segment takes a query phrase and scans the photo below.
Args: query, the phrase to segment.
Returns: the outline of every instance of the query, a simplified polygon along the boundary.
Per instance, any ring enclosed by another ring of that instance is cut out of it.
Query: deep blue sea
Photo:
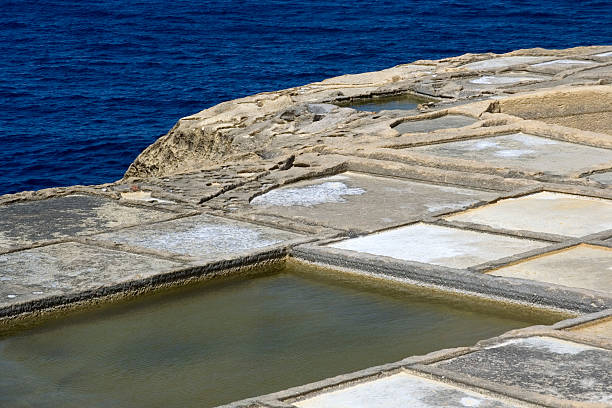
[[[376,70],[422,58],[440,58],[470,52],[506,52],[518,48],[537,47],[555,48],[612,43],[612,4],[608,1],[475,1],[461,0],[433,1],[375,1],[306,0],[293,2],[274,0],[174,0],[120,1],[116,0],[16,1],[0,0],[0,194],[55,186],[102,183],[119,179],[138,153],[170,129],[177,119],[228,99],[299,85],[341,74]]]

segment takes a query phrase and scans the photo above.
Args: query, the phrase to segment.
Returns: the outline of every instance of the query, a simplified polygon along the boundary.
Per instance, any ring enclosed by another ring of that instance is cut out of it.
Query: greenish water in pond
[[[384,110],[416,110],[418,105],[430,101],[429,99],[419,97],[411,95],[405,95],[401,96],[397,96],[374,98],[360,100],[354,101],[349,104],[342,104],[341,106],[349,107],[360,111],[377,112]]]
[[[497,335],[508,330],[537,323],[550,323],[561,317],[510,308],[506,305],[482,304],[459,298],[450,298],[431,292],[370,281],[290,263],[279,271],[241,280],[222,281],[163,291],[119,303],[93,307],[84,312],[74,312],[24,328],[5,330],[0,340],[0,407],[208,407],[270,392],[444,348],[472,344],[481,339]]]

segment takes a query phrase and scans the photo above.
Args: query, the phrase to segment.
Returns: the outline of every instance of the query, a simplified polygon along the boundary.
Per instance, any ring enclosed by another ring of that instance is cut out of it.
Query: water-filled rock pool
[[[98,305],[4,328],[0,340],[0,406],[125,407],[163,407],[211,406],[272,392],[360,369],[444,348],[466,345],[520,327],[558,320],[559,316],[490,303],[485,304],[459,296],[452,297],[432,291],[371,280],[357,279],[353,276],[316,268],[291,261],[264,268],[254,276],[213,281],[165,290],[119,302]]]

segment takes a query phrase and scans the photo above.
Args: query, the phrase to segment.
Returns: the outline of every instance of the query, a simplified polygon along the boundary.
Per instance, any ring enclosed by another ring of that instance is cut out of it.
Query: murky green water
[[[73,312],[61,318],[4,335],[0,340],[0,407],[206,407],[271,392],[371,366],[447,347],[468,345],[511,329],[538,323],[548,323],[560,317],[523,312],[504,306],[478,306],[473,302],[451,300],[434,294],[362,281],[358,283],[346,276],[327,278],[328,271],[315,271],[300,265],[291,264],[280,272],[247,279],[211,283],[160,292],[118,304],[100,306],[86,312]]]
[[[411,95],[406,95],[402,96],[397,96],[374,98],[356,101],[346,105],[342,104],[341,106],[351,107],[352,108],[361,111],[378,112],[382,110],[415,110],[419,104],[429,102],[429,99],[419,97]]]

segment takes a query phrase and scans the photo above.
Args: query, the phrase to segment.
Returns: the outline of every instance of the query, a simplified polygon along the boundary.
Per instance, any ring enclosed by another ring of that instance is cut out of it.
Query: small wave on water
[[[608,1],[541,1],[535,4],[500,1],[447,0],[436,2],[347,2],[338,0],[289,2],[278,0],[212,0],[207,2],[154,0],[130,3],[117,0],[4,0],[0,17],[0,134],[0,163],[0,194],[71,184],[93,184],[117,180],[141,151],[172,126],[177,119],[223,101],[259,92],[295,86],[342,74],[377,70],[418,59],[435,59],[471,52],[506,52],[513,49],[534,47],[557,48],[610,43],[612,26],[604,22],[611,14]]]

